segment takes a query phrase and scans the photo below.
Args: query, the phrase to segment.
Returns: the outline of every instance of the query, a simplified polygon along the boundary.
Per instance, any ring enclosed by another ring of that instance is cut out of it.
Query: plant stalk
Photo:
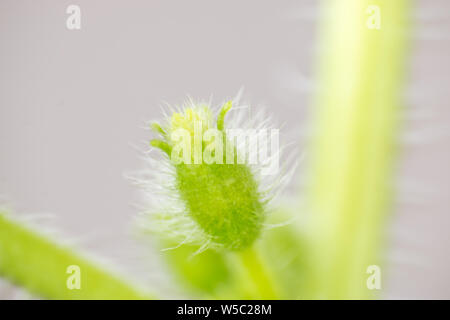
[[[396,143],[399,131],[400,96],[403,79],[403,66],[405,59],[408,18],[410,0],[328,0],[323,2],[325,14],[321,31],[321,55],[319,59],[319,85],[314,112],[315,133],[311,163],[312,182],[309,197],[311,216],[310,252],[311,256],[311,298],[336,299],[363,299],[373,297],[373,291],[369,290],[366,284],[368,278],[367,269],[370,265],[381,265],[382,259],[383,237],[392,196],[393,168],[397,151]]]
[[[0,275],[17,285],[24,287],[31,293],[46,299],[141,299],[152,299],[151,295],[125,281],[113,273],[107,271],[105,266],[98,265],[75,253],[69,248],[58,244],[46,237],[10,218],[0,212]],[[71,266],[79,267],[79,271],[69,268]],[[79,290],[77,286],[77,280],[79,280]]]

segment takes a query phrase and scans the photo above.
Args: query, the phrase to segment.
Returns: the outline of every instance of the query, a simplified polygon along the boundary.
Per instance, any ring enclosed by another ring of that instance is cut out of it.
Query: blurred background
[[[254,108],[265,107],[282,126],[282,132],[288,141],[296,141],[301,151],[307,153],[306,142],[308,134],[311,99],[314,93],[319,13],[317,0],[286,1],[206,1],[159,1],[26,1],[0,0],[0,187],[1,203],[83,248],[108,260],[147,283],[156,283],[170,292],[172,285],[159,264],[156,253],[132,237],[131,221],[136,214],[137,191],[123,176],[142,167],[137,148],[146,144],[151,135],[145,128],[145,121],[161,117],[161,104],[181,104],[189,94],[195,99],[212,100],[215,105],[233,97],[244,87],[243,100],[252,104]],[[443,0],[415,0],[404,99],[404,117],[400,157],[397,163],[395,204],[389,227],[388,257],[383,280],[382,298],[450,298],[450,127],[450,2]],[[68,30],[66,8],[73,3],[81,8],[81,30]],[[23,298],[24,292],[0,281],[0,299]],[[297,197],[301,191],[302,164],[298,176],[287,193]]]

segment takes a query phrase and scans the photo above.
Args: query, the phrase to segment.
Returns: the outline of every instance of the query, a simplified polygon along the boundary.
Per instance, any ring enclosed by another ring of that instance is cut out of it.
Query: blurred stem
[[[0,212],[0,276],[4,276],[13,283],[25,288],[31,293],[43,298],[52,299],[150,299],[151,297],[139,289],[132,286],[119,277],[75,253],[70,249],[60,245],[16,221],[12,220]],[[81,289],[68,289],[67,282],[72,273],[67,273],[67,268],[72,265],[78,266],[80,270]]]
[[[366,272],[368,265],[379,265],[387,214],[392,193],[391,189],[396,140],[398,135],[399,97],[401,89],[407,32],[408,0],[328,0],[323,2],[324,14],[321,35],[321,56],[319,60],[319,88],[314,112],[316,133],[313,146],[312,171],[312,186],[309,197],[312,212],[311,245],[311,297],[330,299],[370,298],[371,294],[366,285],[368,276]],[[375,28],[377,9],[380,14],[380,29],[367,27],[367,20]]]
[[[255,245],[250,248],[244,250],[233,254],[235,259],[234,258],[235,267],[239,270],[238,275],[237,283],[239,290],[237,291],[243,291],[244,299],[262,299],[266,300],[273,299],[280,299],[275,281],[270,269],[269,269]]]

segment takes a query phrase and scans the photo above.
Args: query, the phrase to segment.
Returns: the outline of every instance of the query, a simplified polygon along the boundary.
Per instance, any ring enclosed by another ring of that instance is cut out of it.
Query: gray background
[[[313,66],[316,50],[317,0],[290,1],[235,0],[219,1],[196,0],[184,1],[10,1],[0,0],[0,193],[2,201],[24,217],[35,220],[50,231],[58,231],[80,246],[121,266],[123,270],[148,283],[156,283],[170,292],[170,281],[166,279],[153,253],[131,238],[130,222],[135,214],[136,191],[124,177],[124,173],[142,168],[139,154],[132,146],[148,140],[151,133],[142,129],[145,121],[161,117],[160,106],[165,101],[175,105],[184,102],[186,95],[219,103],[235,95],[241,87],[245,88],[244,99],[255,105],[267,106],[276,119],[285,124],[284,130],[303,147],[311,96],[314,90]],[[449,110],[450,2],[444,0],[416,1],[407,89],[405,96],[405,132],[402,142],[402,155],[398,165],[398,196],[390,229],[389,262],[383,284],[384,298],[450,298],[450,235],[450,161]],[[70,31],[66,28],[66,7],[71,4],[80,5],[82,14],[82,30]],[[22,298],[22,293],[3,282],[0,286],[0,298]]]

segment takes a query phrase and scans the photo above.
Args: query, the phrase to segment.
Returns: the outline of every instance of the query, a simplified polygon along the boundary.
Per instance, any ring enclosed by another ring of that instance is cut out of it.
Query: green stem
[[[327,16],[323,17],[322,40],[319,77],[320,83],[315,112],[316,135],[313,146],[312,171],[312,186],[309,200],[312,212],[311,247],[312,297],[329,299],[368,298],[371,294],[366,285],[368,276],[366,272],[368,265],[380,265],[380,251],[389,203],[392,196],[391,188],[396,138],[398,134],[399,95],[401,87],[405,54],[406,24],[409,0],[325,0]],[[376,11],[366,11],[370,6],[376,6],[380,11],[380,29],[371,29],[365,24]]]
[[[25,288],[40,297],[51,299],[148,299],[153,298],[143,291],[130,285],[115,274],[105,271],[103,267],[94,263],[75,253],[70,249],[60,245],[16,221],[12,220],[0,212],[0,275],[16,284]],[[79,275],[80,289],[75,288],[69,284],[76,284],[77,278],[73,277],[69,279],[69,277]],[[68,266],[79,266],[79,273],[70,269],[68,274]]]
[[[244,293],[245,298],[252,299],[262,299],[266,300],[279,298],[279,291],[273,276],[267,265],[255,246],[252,247],[239,252],[235,253],[235,262],[238,270],[240,270],[238,273],[238,286]]]

